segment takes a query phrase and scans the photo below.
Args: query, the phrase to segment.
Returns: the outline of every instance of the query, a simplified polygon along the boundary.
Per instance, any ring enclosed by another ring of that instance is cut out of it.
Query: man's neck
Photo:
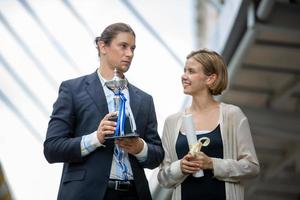
[[[107,80],[111,80],[113,78],[114,74],[114,70],[113,70],[108,67],[106,67],[100,66],[98,69],[99,72],[103,78]],[[122,73],[117,72],[117,76],[121,78],[125,78],[124,74]]]
[[[111,80],[112,79],[114,75],[114,71],[109,69],[110,68],[102,67],[100,66],[98,69],[99,72],[103,78],[107,80]]]

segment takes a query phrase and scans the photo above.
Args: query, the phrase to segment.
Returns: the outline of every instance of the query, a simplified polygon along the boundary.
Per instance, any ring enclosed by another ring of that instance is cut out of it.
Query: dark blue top
[[[181,190],[182,200],[197,200],[201,199],[206,200],[226,200],[225,189],[225,182],[217,179],[213,177],[213,173],[212,170],[204,170],[204,176],[202,177],[196,178],[190,175],[185,179],[181,185]],[[210,132],[205,134],[201,134],[197,135],[198,139],[204,136],[209,138],[210,142],[208,146],[202,147],[201,151],[210,157],[223,158],[223,145],[221,135],[220,126],[218,125],[214,130]],[[189,152],[188,144],[186,136],[179,132],[179,135],[177,139],[176,146],[176,152],[179,159],[181,159]]]

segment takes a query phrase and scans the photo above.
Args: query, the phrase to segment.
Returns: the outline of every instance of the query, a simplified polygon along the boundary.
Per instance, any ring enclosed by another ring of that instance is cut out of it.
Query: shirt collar
[[[97,71],[97,74],[100,80],[102,87],[106,86],[105,85],[105,82],[107,82],[107,80],[103,78],[101,74],[100,73],[99,68]]]
[[[97,73],[101,83],[102,87],[105,87],[105,83],[109,80],[107,80],[100,74],[100,70],[98,68]],[[127,82],[125,89],[129,88],[128,87],[128,81],[126,77],[125,78]]]

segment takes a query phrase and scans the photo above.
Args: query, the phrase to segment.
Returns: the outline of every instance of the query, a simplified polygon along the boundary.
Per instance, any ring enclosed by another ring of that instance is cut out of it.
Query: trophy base
[[[116,135],[107,136],[106,135],[105,140],[114,139],[130,138],[138,137],[140,136],[136,133],[128,133],[122,136],[114,136]]]

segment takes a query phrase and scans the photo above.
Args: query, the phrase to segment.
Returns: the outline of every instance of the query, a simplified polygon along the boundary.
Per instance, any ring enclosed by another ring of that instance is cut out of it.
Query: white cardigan
[[[248,120],[239,107],[232,105],[221,103],[220,106],[220,123],[221,135],[223,143],[223,159],[217,158],[212,158],[213,162],[213,171],[214,175],[217,179],[225,181],[226,197],[227,200],[244,200],[244,193],[243,180],[258,174],[260,169],[249,127]],[[163,147],[165,152],[165,156],[158,173],[158,181],[162,187],[173,188],[172,200],[181,200],[181,184],[188,175],[183,174],[180,167],[180,161],[177,156],[175,147],[179,131],[181,127],[183,112],[178,112],[168,117],[165,122],[163,131],[162,140]]]

